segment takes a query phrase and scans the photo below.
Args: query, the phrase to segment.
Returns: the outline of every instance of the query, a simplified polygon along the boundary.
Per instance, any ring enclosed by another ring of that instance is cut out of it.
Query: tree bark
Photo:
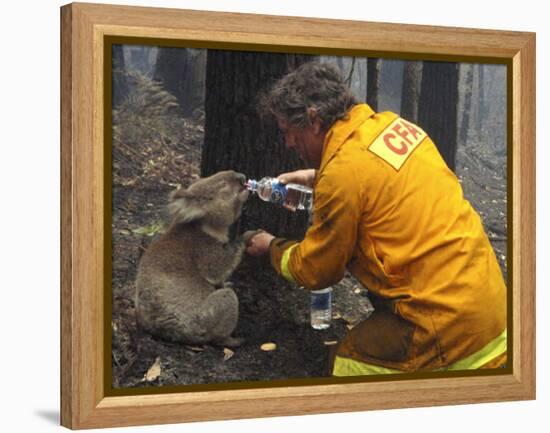
[[[466,144],[468,140],[468,132],[469,132],[471,115],[472,105],[473,77],[474,64],[463,64],[464,78],[464,96],[462,108],[462,117],[461,124],[459,130],[460,143]]]
[[[483,120],[486,115],[485,93],[484,78],[484,67],[482,64],[478,64],[478,89],[479,95],[478,100],[477,123],[476,121],[478,134],[481,134],[483,126]]]
[[[125,72],[125,65],[122,45],[113,45],[112,48],[112,106],[115,107],[119,105],[128,95],[129,90]]]
[[[182,111],[183,117],[188,117],[192,114],[194,110],[202,106],[204,99],[204,72],[206,61],[206,50],[201,50],[163,47],[159,49],[154,76],[154,80],[162,82],[164,89],[173,94],[177,99]]]
[[[367,58],[367,87],[366,102],[374,111],[378,111],[379,99],[380,75],[381,64],[381,60],[377,58]]]
[[[418,110],[422,76],[422,69],[423,65],[421,61],[406,61],[404,67],[402,89],[401,114],[402,117],[414,123],[418,123]]]
[[[336,56],[336,60],[341,76],[344,77],[345,73],[345,69],[344,60],[342,56]]]
[[[259,179],[265,176],[274,176],[304,167],[295,153],[287,149],[275,123],[262,124],[256,110],[257,99],[260,92],[265,90],[278,79],[301,64],[311,60],[312,56],[264,53],[240,52],[209,50],[207,60],[205,108],[205,133],[201,165],[201,176],[208,176],[218,171],[230,169],[243,173],[249,178]],[[304,236],[308,216],[303,212],[293,213],[264,202],[251,196],[241,219],[245,228],[263,228],[279,236],[297,238]]]
[[[454,172],[457,140],[457,113],[458,91],[458,64],[447,62],[424,62],[422,77],[418,118],[418,123],[433,140],[450,169]]]

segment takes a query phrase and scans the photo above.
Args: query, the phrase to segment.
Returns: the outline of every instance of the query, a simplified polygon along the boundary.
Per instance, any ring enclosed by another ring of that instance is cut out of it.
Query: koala
[[[136,307],[137,321],[140,328],[162,339],[190,344],[210,344],[230,346],[239,346],[243,341],[231,336],[238,322],[238,301],[235,291],[225,282],[240,262],[247,242],[255,232],[247,232],[233,241],[229,240],[228,229],[239,217],[250,192],[245,188],[245,175],[232,171],[224,171],[199,180],[186,189],[180,189],[171,195],[168,209],[172,220],[167,232],[151,244],[141,258],[136,279]]]

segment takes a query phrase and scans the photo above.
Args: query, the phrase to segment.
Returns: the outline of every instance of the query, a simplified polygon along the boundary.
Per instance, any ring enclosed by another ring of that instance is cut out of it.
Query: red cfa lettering
[[[412,144],[411,140],[408,138],[406,137],[411,134],[405,130],[402,130],[402,125],[398,123],[396,123],[392,128],[393,131],[395,132],[402,138],[410,145]]]
[[[427,136],[423,130],[416,126],[400,118],[395,118],[369,146],[368,150],[375,154],[384,160],[394,168],[399,171],[410,155],[420,144]]]
[[[386,133],[383,138],[386,146],[395,153],[401,155],[402,155],[406,154],[408,149],[407,146],[404,141],[400,142],[401,147],[399,148],[395,147],[392,143],[391,140],[396,138],[395,134],[390,133]]]
[[[422,135],[421,131],[420,131],[411,124],[401,119],[402,125],[412,134],[414,139],[416,140],[418,136]]]

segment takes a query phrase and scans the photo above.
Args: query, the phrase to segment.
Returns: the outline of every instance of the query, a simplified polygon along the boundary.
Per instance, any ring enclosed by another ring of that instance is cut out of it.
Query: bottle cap
[[[255,191],[257,188],[257,181],[250,179],[245,183],[246,188],[251,191]]]

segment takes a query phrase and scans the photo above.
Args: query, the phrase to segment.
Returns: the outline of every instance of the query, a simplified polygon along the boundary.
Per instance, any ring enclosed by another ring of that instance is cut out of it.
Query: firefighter
[[[458,179],[446,165],[433,142],[421,128],[391,112],[376,113],[366,104],[358,103],[334,68],[329,65],[310,62],[280,79],[261,99],[259,112],[274,117],[285,139],[287,148],[295,150],[309,169],[284,174],[279,177],[281,181],[299,183],[313,187],[312,223],[301,242],[279,238],[262,231],[250,240],[246,250],[250,255],[259,256],[269,253],[272,265],[278,273],[291,282],[310,290],[325,288],[340,281],[346,269],[367,288],[376,312],[347,333],[337,348],[332,367],[333,376],[345,376],[440,370],[460,370],[501,367],[505,365],[507,344],[506,323],[506,287],[497,261],[478,214],[464,197]]]

